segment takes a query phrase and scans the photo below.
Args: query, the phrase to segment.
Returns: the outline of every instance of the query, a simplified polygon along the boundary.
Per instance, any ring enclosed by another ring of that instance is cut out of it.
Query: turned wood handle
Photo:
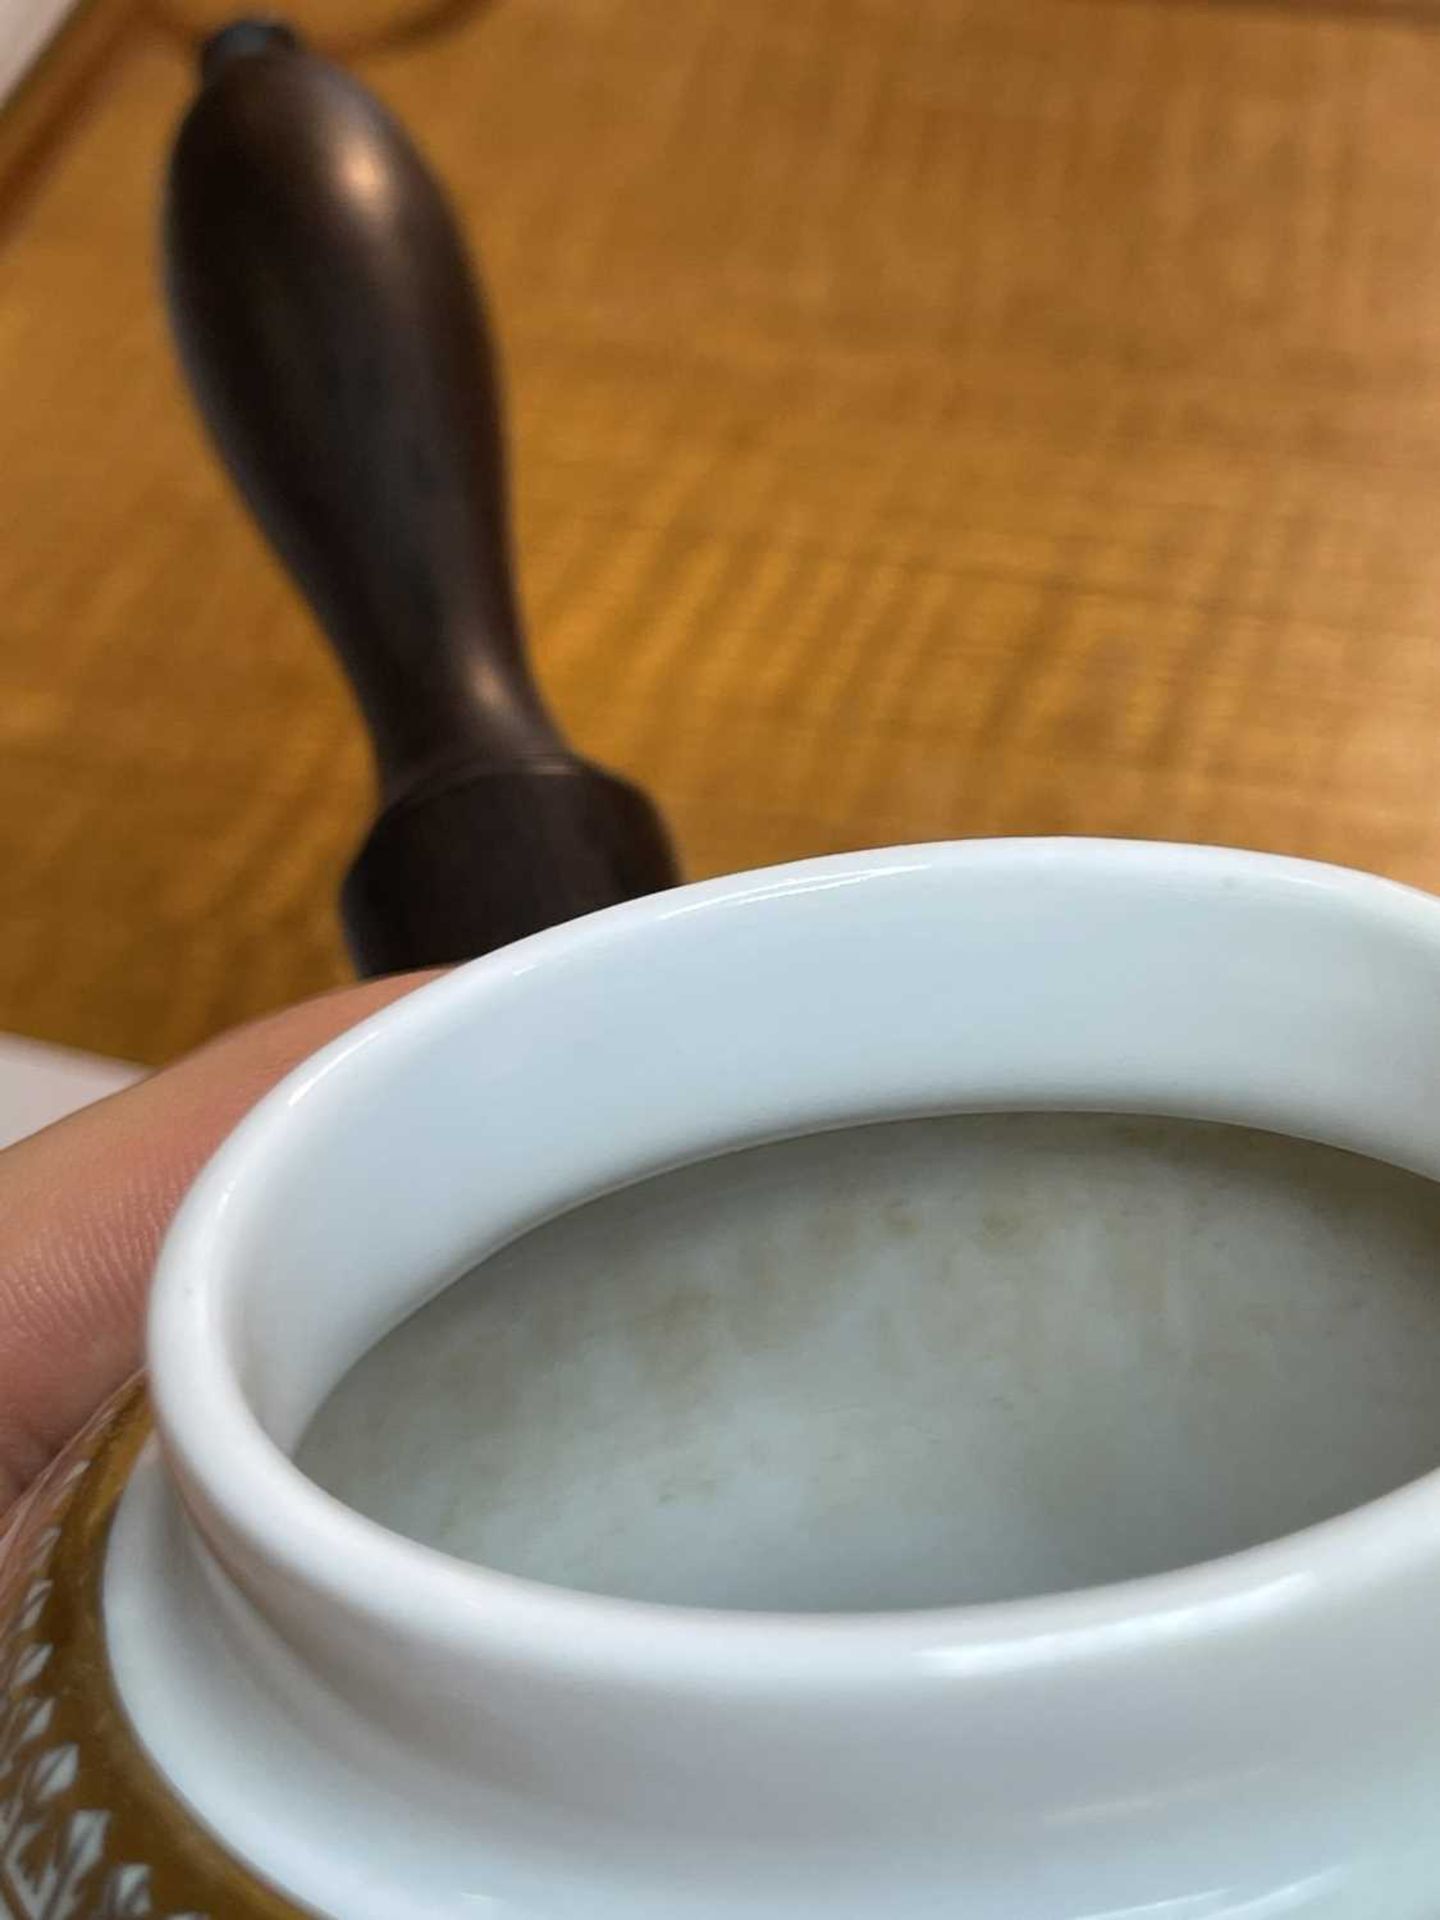
[[[403,130],[356,81],[307,51],[285,25],[242,21],[213,36],[204,50],[201,88],[175,143],[168,184],[165,243],[169,306],[182,360],[217,447],[262,528],[310,600],[353,686],[375,748],[382,809],[345,883],[342,907],[356,966],[366,973],[465,959],[545,926],[673,883],[677,875],[663,825],[643,793],[573,753],[545,708],[532,677],[510,568],[501,398],[484,311],[464,244],[443,194]]]

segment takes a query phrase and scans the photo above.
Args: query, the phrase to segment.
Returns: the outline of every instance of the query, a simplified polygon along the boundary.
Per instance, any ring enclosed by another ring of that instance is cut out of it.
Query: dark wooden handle
[[[573,754],[546,709],[530,673],[509,560],[501,401],[487,325],[464,245],[444,196],[400,126],[347,74],[306,52],[287,26],[240,21],[206,44],[201,89],[180,131],[170,167],[165,233],[169,304],[181,357],[216,444],[257,519],[311,601],[353,685],[375,747],[383,808],[346,882],[343,905],[352,952],[363,973],[464,959],[560,920],[674,883],[674,863],[660,818],[638,790]]]

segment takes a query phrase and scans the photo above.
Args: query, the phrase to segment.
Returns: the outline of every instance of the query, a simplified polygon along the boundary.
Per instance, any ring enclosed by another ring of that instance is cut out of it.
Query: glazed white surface
[[[1440,1174],[1440,905],[1366,877],[1246,854],[1119,844],[1006,842],[856,856],[703,885],[557,930],[463,970],[339,1042],[263,1104],[202,1177],[170,1236],[156,1288],[150,1356],[172,1479],[151,1456],[125,1499],[113,1540],[105,1594],[118,1680],[141,1737],[211,1826],[302,1902],[349,1920],[489,1913],[538,1920],[772,1920],[798,1915],[995,1920],[1255,1920],[1290,1913],[1354,1920],[1433,1920],[1440,1877],[1439,1484],[1433,1474],[1337,1518],[1239,1554],[1132,1581],[993,1605],[831,1616],[700,1611],[591,1597],[477,1568],[397,1537],[329,1499],[285,1457],[338,1377],[375,1339],[463,1270],[560,1210],[645,1174],[748,1143],[864,1121],[974,1109],[1145,1111],[1273,1128]]]

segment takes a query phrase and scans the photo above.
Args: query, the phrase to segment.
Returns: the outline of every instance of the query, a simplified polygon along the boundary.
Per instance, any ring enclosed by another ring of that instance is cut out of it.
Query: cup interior
[[[709,1608],[857,1611],[959,1604],[1110,1582],[1234,1550],[1376,1497],[1435,1464],[1440,1422],[1426,1404],[1440,1337],[1434,1275],[1440,1236],[1440,907],[1386,883],[1293,862],[1208,850],[1065,842],[975,844],[856,857],[713,884],[561,929],[463,971],[341,1044],[256,1117],[156,1294],[155,1381],[166,1432],[208,1472],[204,1397],[231,1386],[272,1443],[361,1512],[485,1566],[589,1590]]]
[[[299,1464],[330,1492],[396,1531],[499,1571],[609,1595],[677,1605],[782,1611],[871,1611],[1005,1600],[1140,1577],[1248,1547],[1347,1510],[1440,1465],[1440,1186],[1340,1150],[1216,1124],[1089,1115],[993,1114],[892,1123],[769,1145],[661,1176],[568,1213],[485,1262],[385,1338],[335,1389],[301,1443]]]

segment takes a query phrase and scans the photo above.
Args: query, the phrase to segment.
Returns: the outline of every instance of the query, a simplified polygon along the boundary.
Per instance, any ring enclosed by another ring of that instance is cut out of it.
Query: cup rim
[[[170,1227],[158,1262],[147,1327],[152,1398],[163,1448],[189,1514],[224,1566],[251,1568],[344,1614],[416,1634],[434,1646],[507,1664],[674,1686],[723,1684],[739,1692],[812,1687],[853,1690],[1018,1673],[1258,1629],[1279,1628],[1440,1558],[1440,1468],[1334,1517],[1229,1555],[1114,1583],[1011,1600],[877,1613],[771,1613],[699,1608],[609,1597],[500,1572],[406,1538],[348,1507],[307,1478],[266,1431],[248,1401],[226,1348],[217,1296],[236,1199],[263,1180],[298,1128],[322,1126],[361,1061],[371,1070],[479,1013],[494,982],[589,958],[670,918],[743,900],[789,897],[911,870],[1038,869],[1057,859],[1095,871],[1198,876],[1319,890],[1338,908],[1397,925],[1440,955],[1440,899],[1370,874],[1278,855],[1171,843],[1051,838],[948,842],[839,855],[705,881],[569,922],[459,968],[365,1020],[292,1072],[236,1129],[195,1182]]]

